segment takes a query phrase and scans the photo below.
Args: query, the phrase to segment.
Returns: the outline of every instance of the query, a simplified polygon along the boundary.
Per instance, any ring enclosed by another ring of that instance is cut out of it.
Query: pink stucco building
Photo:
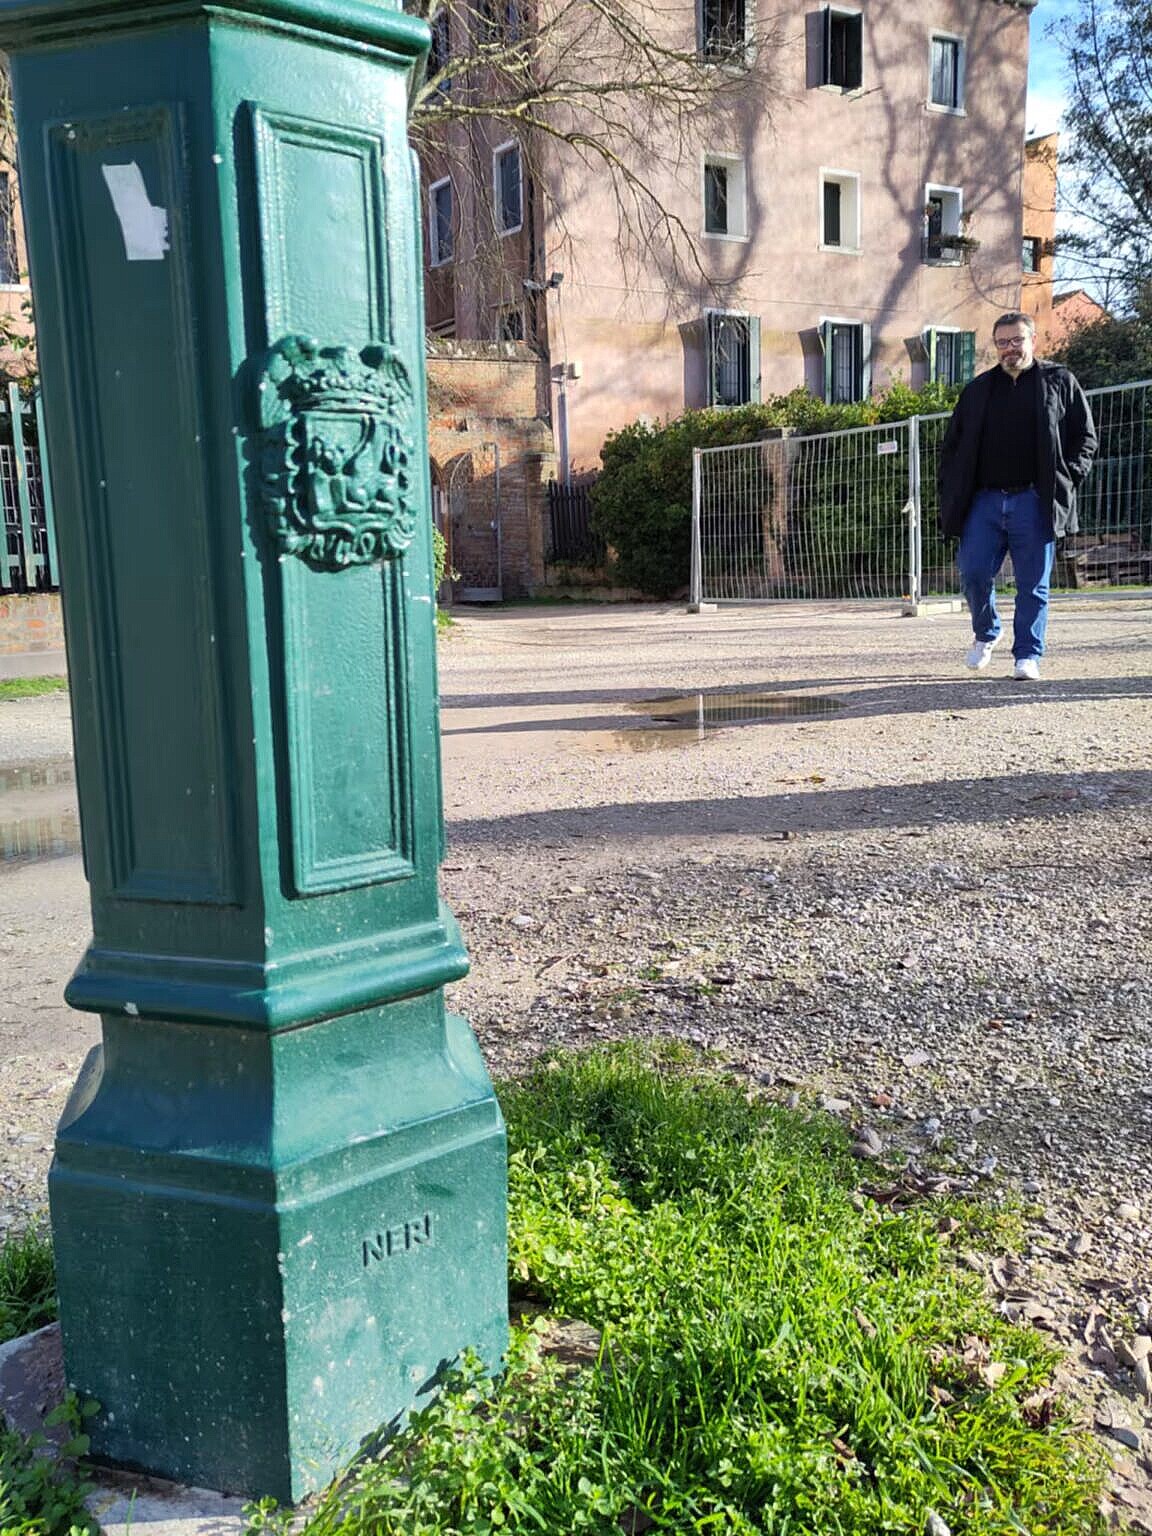
[[[550,360],[558,448],[576,467],[595,463],[606,433],[640,417],[671,417],[690,407],[739,403],[804,386],[827,400],[856,400],[894,379],[958,381],[991,358],[990,327],[997,314],[1020,304],[1025,107],[1030,5],[981,0],[848,0],[838,5],[772,0],[769,69],[747,67],[747,90],[735,110],[699,114],[679,144],[654,143],[645,174],[659,185],[661,201],[691,236],[697,260],[672,265],[660,245],[626,251],[617,242],[613,191],[591,162],[574,171],[565,152],[480,123],[447,129],[437,152],[425,157],[428,325],[442,335],[532,341]],[[650,12],[677,46],[728,50],[716,67],[739,71],[745,62],[732,37],[754,36],[765,0],[674,0]],[[443,53],[461,47],[462,14],[450,12],[439,45]]]

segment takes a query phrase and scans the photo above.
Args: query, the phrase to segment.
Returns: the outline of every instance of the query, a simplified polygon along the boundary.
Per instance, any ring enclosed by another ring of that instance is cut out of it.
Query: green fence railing
[[[0,396],[0,500],[3,506],[3,537],[0,541],[0,594],[56,590],[60,584],[51,494],[46,465],[42,456],[43,426],[39,393],[25,397],[13,382]]]

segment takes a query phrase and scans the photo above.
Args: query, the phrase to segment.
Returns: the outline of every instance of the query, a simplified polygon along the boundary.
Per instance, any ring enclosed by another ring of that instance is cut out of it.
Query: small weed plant
[[[0,1531],[5,1536],[99,1536],[99,1526],[84,1505],[91,1486],[77,1472],[74,1459],[85,1455],[90,1444],[83,1427],[85,1420],[98,1410],[95,1402],[80,1403],[72,1394],[43,1421],[49,1426],[65,1425],[69,1436],[57,1449],[58,1460],[45,1454],[47,1443],[43,1434],[28,1438],[0,1424]]]
[[[988,1305],[978,1278],[950,1261],[948,1244],[969,1230],[962,1205],[898,1213],[863,1196],[840,1129],[828,1119],[783,1111],[667,1052],[651,1055],[632,1047],[548,1060],[503,1097],[510,1130],[511,1269],[514,1297],[534,1318],[516,1329],[503,1374],[495,1380],[473,1359],[458,1364],[440,1392],[379,1455],[358,1464],[309,1511],[306,1536],[564,1536],[646,1531],[705,1536],[913,1536],[945,1528],[955,1536],[1086,1536],[1102,1529],[1097,1508],[1102,1463],[1047,1388],[1055,1354],[1033,1331],[1007,1323]],[[580,1319],[599,1333],[599,1358],[575,1370],[539,1347],[552,1318]],[[253,1531],[287,1527],[287,1514],[264,1502],[250,1511]]]

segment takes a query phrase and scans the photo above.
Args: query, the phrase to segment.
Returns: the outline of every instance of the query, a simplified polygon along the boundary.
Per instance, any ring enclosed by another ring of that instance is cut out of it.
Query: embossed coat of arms
[[[416,526],[411,428],[413,392],[407,371],[393,348],[376,344],[357,350],[343,345],[326,346],[298,335],[280,340],[265,357],[259,383],[259,406],[261,431],[260,494],[276,552],[298,556],[316,568],[328,571],[397,557],[410,545]]]

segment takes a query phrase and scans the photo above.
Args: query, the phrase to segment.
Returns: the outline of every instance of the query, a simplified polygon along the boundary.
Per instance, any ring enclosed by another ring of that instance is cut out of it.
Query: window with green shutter
[[[709,311],[706,315],[707,361],[707,404],[711,407],[729,407],[758,402],[760,398],[760,321],[758,316],[721,311]]]
[[[922,333],[927,362],[927,376],[929,381],[949,386],[967,383],[975,376],[975,332],[954,330],[949,328],[928,328]]]
[[[866,399],[871,389],[871,327],[865,322],[833,320],[823,320],[820,325],[824,364],[824,400],[830,404],[853,403]]]
[[[975,375],[976,341],[976,333],[972,331],[965,331],[960,333],[960,368],[959,377],[956,382],[963,383],[971,381]]]

